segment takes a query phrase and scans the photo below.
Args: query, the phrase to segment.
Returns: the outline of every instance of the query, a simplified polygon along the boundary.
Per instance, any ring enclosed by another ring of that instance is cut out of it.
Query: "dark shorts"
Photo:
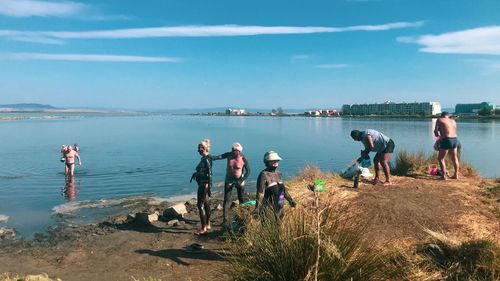
[[[75,163],[67,163],[66,161],[66,165],[70,170],[74,164]]]
[[[458,147],[458,140],[455,136],[454,138],[443,138],[439,143],[439,149],[445,150],[454,149]]]
[[[392,153],[394,152],[395,144],[392,139],[390,139],[386,147],[381,153]]]

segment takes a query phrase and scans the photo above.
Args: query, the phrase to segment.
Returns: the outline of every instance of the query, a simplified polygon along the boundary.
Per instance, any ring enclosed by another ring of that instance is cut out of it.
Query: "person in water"
[[[245,156],[242,154],[243,148],[240,143],[234,143],[232,147],[232,151],[223,154],[217,159],[227,159],[227,164],[224,188],[223,216],[223,225],[227,225],[228,212],[231,202],[231,197],[234,186],[237,190],[238,200],[240,204],[246,201],[245,197],[244,189],[245,181],[250,174],[250,168],[249,163]]]
[[[67,178],[66,176],[65,186],[64,190],[63,190],[65,198],[70,202],[75,200],[79,192],[79,188],[75,186],[75,177],[73,176],[68,176]]]
[[[211,196],[212,178],[212,164],[213,160],[221,159],[220,156],[214,156],[210,155],[210,139],[205,139],[198,144],[198,153],[202,156],[200,161],[196,168],[196,172],[192,174],[191,181],[195,179],[198,185],[197,198],[197,207],[198,207],[201,224],[201,228],[196,231],[194,235],[202,235],[206,233],[211,229],[210,220],[210,212],[209,197]]]
[[[394,141],[385,135],[375,130],[371,129],[367,129],[362,132],[358,130],[352,130],[350,136],[356,141],[362,142],[365,148],[361,153],[361,158],[367,158],[370,151],[371,152],[376,152],[376,154],[373,160],[374,160],[375,177],[371,183],[375,185],[381,182],[379,178],[380,168],[381,165],[385,176],[385,182],[382,182],[384,186],[392,185],[391,178],[389,162],[395,147]]]
[[[458,179],[459,175],[459,163],[458,152],[459,142],[457,136],[457,126],[455,120],[451,118],[448,112],[442,112],[440,117],[436,122],[434,131],[434,135],[439,138],[438,145],[437,147],[439,151],[438,158],[439,163],[442,173],[441,177],[443,180],[447,180],[447,169],[445,161],[445,158],[448,153],[454,167],[454,173],[451,179]]]
[[[66,175],[74,176],[74,172],[75,158],[79,159],[78,160],[78,164],[81,165],[81,160],[79,154],[69,145],[68,147],[67,145],[65,152],[63,153],[63,157],[65,161],[65,175]]]
[[[264,156],[264,161],[266,168],[260,172],[257,180],[256,209],[256,213],[262,218],[264,218],[267,212],[270,211],[275,214],[276,217],[280,222],[284,215],[284,200],[286,199],[293,208],[297,205],[288,192],[284,184],[281,173],[278,169],[279,163],[282,159],[275,151],[268,151]]]

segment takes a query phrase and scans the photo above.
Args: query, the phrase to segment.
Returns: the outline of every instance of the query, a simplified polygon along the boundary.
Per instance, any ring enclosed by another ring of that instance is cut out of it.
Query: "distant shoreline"
[[[254,113],[250,114],[234,115],[223,113],[190,113],[186,114],[173,114],[176,115],[201,116],[232,117],[299,117],[322,118],[337,118],[350,119],[348,118],[357,119],[413,119],[422,120],[429,119],[438,118],[438,116],[426,115],[428,116],[414,115],[351,115],[329,116],[311,116],[303,114],[285,114],[277,115],[269,113]],[[462,119],[467,120],[493,120],[500,119],[500,115],[487,116],[471,115],[467,115],[463,116],[457,116],[458,121]]]
[[[392,120],[396,119],[405,120],[424,120],[437,118],[437,116],[403,115],[339,115],[324,116],[326,115],[314,116],[306,115],[302,113],[287,113],[276,115],[278,114],[266,113],[248,113],[240,115],[234,115],[218,112],[193,113],[147,112],[119,112],[75,111],[3,111],[5,112],[0,111],[0,121],[32,120],[62,119],[83,116],[108,116],[112,117],[121,116],[136,116],[159,115],[165,114],[175,116],[198,116],[221,117],[298,117],[321,118],[333,118],[371,120],[383,120],[388,119]],[[457,120],[479,120],[483,121],[496,120],[500,119],[500,115],[487,116],[471,115],[467,115],[463,116],[456,116]],[[28,116],[7,116],[10,115],[14,115],[16,114],[27,114]],[[30,116],[32,114],[37,114],[37,116]]]

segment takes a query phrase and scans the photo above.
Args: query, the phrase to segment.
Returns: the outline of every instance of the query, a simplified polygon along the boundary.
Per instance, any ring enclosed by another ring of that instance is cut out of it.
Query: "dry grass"
[[[61,279],[57,278],[55,279],[49,278],[47,274],[31,275],[13,275],[6,273],[2,273],[4,274],[0,274],[0,281],[62,281]],[[151,277],[148,277],[140,279],[137,279],[132,276],[131,279],[133,281],[163,281],[160,279],[155,278]]]
[[[412,153],[405,150],[401,150],[396,157],[396,167],[392,171],[393,174],[403,176],[410,176],[422,173],[426,171],[429,161],[424,152]]]
[[[433,237],[433,242],[422,245],[416,250],[424,260],[421,264],[426,264],[426,270],[430,268],[441,273],[441,280],[462,280],[487,281],[500,280],[500,247],[495,242],[486,240],[473,240],[460,243],[448,239],[445,235],[426,230]]]
[[[162,281],[161,279],[150,277],[146,277],[141,279],[137,279],[134,277],[132,277],[132,281]]]
[[[321,171],[319,167],[312,165],[308,165],[302,169],[296,177],[292,178],[292,180],[286,182],[286,185],[289,190],[293,190],[293,195],[299,197],[305,193],[308,193],[307,186],[314,182],[314,181],[318,179],[322,179],[325,183],[325,188],[330,191],[332,188],[337,187],[343,182],[342,178],[337,174],[333,172],[327,171]]]
[[[410,152],[406,150],[401,150],[396,156],[396,165],[391,171],[394,175],[405,176],[416,176],[426,174],[427,170],[430,165],[435,165],[439,167],[437,157],[437,152],[433,153],[432,155],[428,156],[422,151],[415,153]],[[466,177],[471,178],[475,178],[480,177],[475,169],[470,163],[466,162],[460,162],[460,175]],[[451,162],[448,157],[445,160],[448,170],[453,167]]]
[[[60,281],[62,280],[57,278],[55,279],[49,278],[47,274],[31,275],[23,275],[25,276],[17,275],[13,275],[6,273],[2,273],[4,274],[0,274],[0,281]]]
[[[280,226],[271,215],[266,217],[265,222],[261,223],[254,221],[249,225],[243,237],[233,250],[235,254],[230,260],[230,266],[223,272],[233,280],[313,280],[318,247],[320,254],[320,260],[318,270],[318,280],[388,280],[395,276],[394,267],[389,266],[389,257],[365,245],[362,235],[363,231],[361,227],[348,227],[337,219],[341,214],[331,208],[326,208],[322,214],[320,236],[322,242],[318,244],[316,228],[315,213],[301,207],[290,211]]]
[[[312,182],[317,179],[322,177],[326,175],[320,170],[320,168],[314,165],[308,165],[304,167],[294,179],[295,181],[299,181]]]

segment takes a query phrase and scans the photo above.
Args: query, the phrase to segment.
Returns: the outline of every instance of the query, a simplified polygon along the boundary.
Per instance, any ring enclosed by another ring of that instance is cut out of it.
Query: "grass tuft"
[[[414,153],[406,150],[400,150],[396,157],[396,163],[395,167],[391,171],[394,175],[405,176],[415,176],[419,175],[426,174],[429,166],[434,165],[439,166],[437,158],[437,152],[433,153],[432,155],[428,156],[422,151]],[[475,168],[468,162],[460,162],[460,175],[465,177],[474,178],[480,177]],[[448,172],[454,167],[448,157],[447,156],[445,160]]]
[[[396,157],[396,166],[393,170],[392,173],[396,175],[405,176],[409,176],[417,174],[422,173],[427,169],[428,160],[424,152],[422,151],[416,153],[412,153],[406,150],[400,150]]]
[[[366,246],[362,238],[362,228],[348,227],[337,218],[342,214],[332,208],[324,208],[321,217],[320,243],[318,244],[316,228],[315,213],[300,207],[290,211],[281,224],[277,223],[272,215],[267,216],[263,223],[254,221],[248,226],[241,242],[235,245],[232,252],[236,253],[230,259],[230,266],[224,270],[225,275],[234,280],[314,280],[318,247],[320,255],[318,270],[318,280],[386,280],[391,278],[393,271],[389,269],[387,256]]]
[[[304,167],[294,179],[294,180],[299,181],[308,182],[312,182],[317,179],[322,177],[324,175],[318,166],[312,165],[308,165]]]
[[[419,247],[418,253],[438,270],[441,274],[441,280],[476,280],[474,281],[500,280],[500,247],[492,241],[484,240],[473,240],[461,243],[456,242],[448,239],[443,235],[428,231],[435,240],[431,243],[425,244]]]

